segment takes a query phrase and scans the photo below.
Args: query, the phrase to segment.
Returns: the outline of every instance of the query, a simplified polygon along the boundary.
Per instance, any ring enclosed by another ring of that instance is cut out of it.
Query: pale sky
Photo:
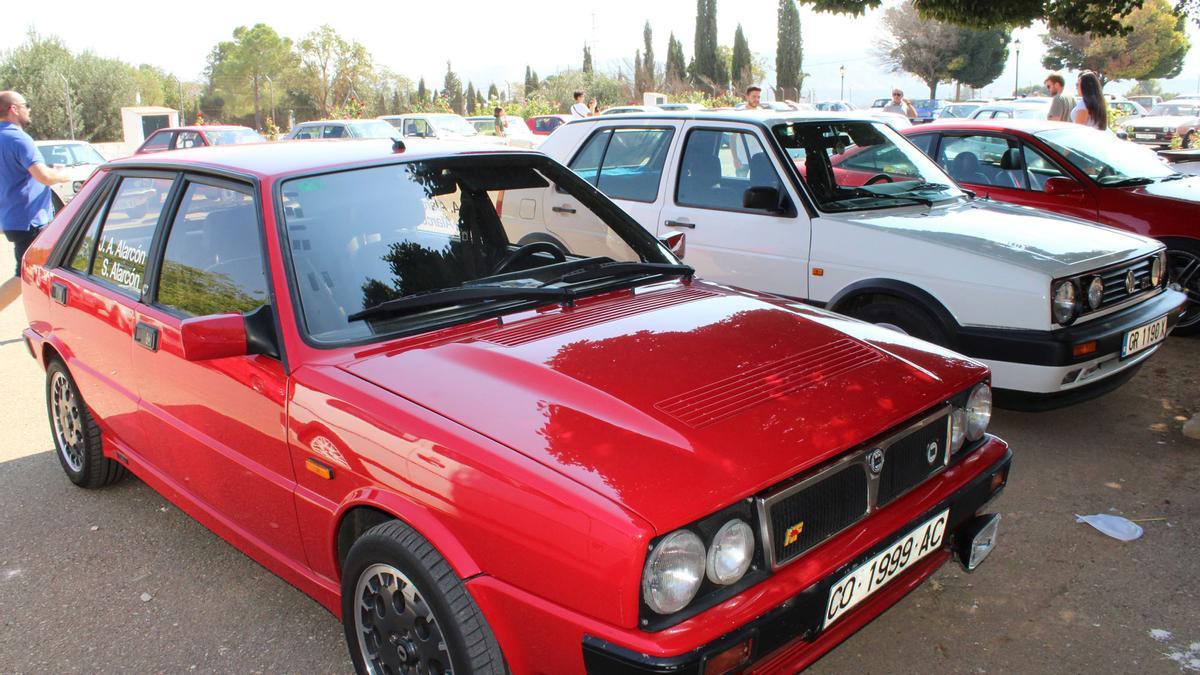
[[[154,3],[138,0],[116,3],[68,0],[44,4],[27,1],[6,5],[0,29],[0,50],[23,43],[27,29],[62,38],[74,52],[88,50],[135,64],[150,63],[186,79],[200,79],[209,52],[218,41],[230,39],[234,27],[264,22],[295,41],[324,22],[366,46],[378,63],[414,80],[424,76],[429,87],[440,87],[448,58],[465,83],[472,80],[476,86],[522,80],[527,63],[543,77],[565,67],[580,68],[583,42],[591,42],[598,70],[629,69],[635,50],[642,48],[642,26],[648,19],[653,29],[656,61],[665,61],[669,31],[683,42],[685,55],[690,58],[695,18],[695,0],[606,0],[602,2],[548,2],[544,0],[461,0],[452,4],[411,1],[387,4],[313,2],[309,0],[270,3],[218,0],[195,3]],[[845,97],[860,105],[886,96],[892,86],[901,86],[910,98],[927,97],[927,86],[909,75],[888,73],[878,62],[873,48],[879,37],[881,9],[858,18],[818,13],[802,6],[803,70],[810,75],[803,86],[821,100],[839,97],[839,66],[846,65]],[[718,2],[718,41],[731,46],[736,26],[741,23],[752,51],[764,57],[773,70],[776,35],[777,0],[722,0]],[[1041,83],[1045,73],[1039,62],[1044,48],[1039,37],[1044,28],[1017,30],[1021,42],[1019,76],[1022,85]],[[1164,84],[1169,91],[1200,92],[1200,48],[1191,49],[1182,76]],[[983,93],[997,96],[1012,93],[1015,60],[1011,54],[1004,74]],[[1194,47],[1200,46],[1200,31],[1189,22],[1189,35]],[[1110,91],[1125,92],[1134,82],[1111,83]],[[953,96],[951,85],[940,85],[939,97]]]

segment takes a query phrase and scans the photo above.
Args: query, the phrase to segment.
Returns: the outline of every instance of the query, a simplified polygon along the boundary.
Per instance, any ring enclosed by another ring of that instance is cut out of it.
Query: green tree
[[[214,85],[214,90],[224,93],[227,98],[248,91],[251,97],[255,128],[262,128],[262,102],[268,89],[274,90],[284,77],[295,70],[297,63],[291,40],[281,36],[272,28],[261,22],[251,27],[239,26],[232,31],[233,40],[219,43],[211,53],[209,58],[208,77]]]
[[[957,55],[957,27],[947,23],[922,18],[913,3],[909,1],[885,10],[882,23],[883,33],[880,38],[877,55],[892,72],[907,72],[924,81],[929,87],[929,98],[935,98],[938,83],[952,79],[950,67]]]
[[[528,96],[535,92],[539,89],[539,81],[536,71],[534,71],[527,64],[524,83],[525,96]]]
[[[633,68],[633,97],[635,100],[640,99],[644,91],[646,91],[644,77],[644,72],[641,55],[641,50],[636,50]]]
[[[497,101],[500,99],[499,92],[495,83],[491,83],[489,87],[487,93],[487,99],[490,101]]]
[[[23,94],[35,109],[31,123],[25,128],[31,135],[41,138],[68,138],[70,131],[70,121],[68,117],[68,100],[70,100],[76,123],[76,137],[81,138],[93,138],[79,126],[77,95],[78,82],[72,73],[75,57],[58,37],[44,38],[30,30],[25,43],[5,53],[0,61],[0,90],[16,90]]]
[[[465,96],[465,107],[467,115],[475,115],[478,96],[472,82],[469,81],[468,84]]]
[[[461,115],[465,113],[465,101],[460,78],[452,69],[450,61],[447,61],[447,70],[444,79],[443,94],[454,112]]]
[[[582,71],[586,74],[591,75],[594,71],[592,56],[589,45],[585,43],[583,49],[583,54]]]
[[[734,88],[742,93],[753,81],[752,65],[753,59],[741,26],[739,23],[735,33],[731,62],[730,73]]]
[[[326,24],[305,36],[297,46],[303,74],[299,88],[310,96],[317,106],[320,117],[328,117],[333,110],[340,107],[351,97],[359,94],[358,89],[370,86],[366,81],[371,75],[373,67],[371,56],[360,42],[343,39],[332,27]]]
[[[982,28],[1009,26],[1026,26],[1036,21],[1044,21],[1052,28],[1107,35],[1116,34],[1123,30],[1123,19],[1143,5],[1143,0],[1021,0],[1010,2],[991,0],[920,0],[920,11],[925,18]],[[858,15],[881,6],[883,0],[799,0],[819,11]],[[1180,16],[1190,16],[1200,23],[1200,0],[1177,0]]]
[[[982,88],[994,82],[1003,72],[1008,56],[1008,46],[1011,40],[1011,31],[1006,28],[986,29],[975,29],[967,27],[956,27],[956,47],[957,55],[951,61],[947,71],[951,79],[976,89]]]
[[[781,98],[795,97],[798,101],[803,83],[802,62],[802,38],[799,12],[794,0],[780,0],[778,6],[777,25],[776,74],[776,87]]]
[[[668,90],[675,91],[682,89],[687,78],[687,66],[681,42],[671,33],[669,37],[664,79]]]
[[[693,84],[714,91],[720,87],[722,80],[718,58],[717,22],[716,17],[716,0],[697,0],[697,11],[694,50],[694,65],[692,75]]]
[[[650,23],[647,21],[644,26],[643,33],[642,68],[643,71],[642,76],[644,91],[651,91],[657,89],[657,69],[653,46],[653,33]]]
[[[424,78],[422,76],[419,80],[416,93],[417,102],[424,103],[428,100],[426,86]]]
[[[100,57],[90,52],[84,52],[75,59],[71,69],[71,77],[73,89],[73,104],[77,119],[76,127],[83,130],[82,137],[98,141],[116,141],[124,138],[119,108],[134,104],[136,96],[136,87],[132,68],[127,64],[116,59]]]
[[[1186,34],[1186,24],[1183,16],[1175,14],[1167,0],[1146,0],[1145,4],[1134,10],[1123,20],[1124,34],[1118,35],[1079,34],[1053,27],[1043,38],[1047,51],[1042,62],[1045,67],[1052,69],[1093,70],[1105,81],[1135,79],[1171,78],[1180,74],[1190,44]]]

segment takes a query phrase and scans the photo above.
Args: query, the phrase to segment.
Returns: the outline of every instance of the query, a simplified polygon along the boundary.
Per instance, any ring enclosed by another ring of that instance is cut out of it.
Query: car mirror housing
[[[1069,194],[1077,194],[1083,192],[1082,188],[1075,180],[1064,177],[1050,177],[1044,185],[1044,191],[1048,194],[1066,195]]]
[[[774,187],[764,186],[757,186],[746,189],[743,194],[743,207],[749,209],[765,210],[773,212],[777,212],[782,210],[782,205],[780,193],[778,189]]]
[[[180,324],[180,335],[183,357],[189,361],[199,361],[248,355],[248,347],[245,320],[242,314],[230,313],[188,318]]]

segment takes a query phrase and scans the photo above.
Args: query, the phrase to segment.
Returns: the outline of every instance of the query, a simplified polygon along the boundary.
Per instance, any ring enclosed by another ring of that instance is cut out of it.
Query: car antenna
[[[406,146],[403,141],[399,138],[393,138],[392,141],[393,141],[392,146],[393,153],[402,153],[406,150]]]

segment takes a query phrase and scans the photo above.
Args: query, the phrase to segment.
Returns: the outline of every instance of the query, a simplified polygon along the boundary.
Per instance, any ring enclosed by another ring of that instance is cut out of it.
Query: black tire
[[[855,302],[844,313],[855,318],[874,324],[884,324],[898,329],[911,336],[944,346],[949,346],[949,338],[928,310],[909,302],[890,296],[879,295],[864,298]]]
[[[64,471],[75,485],[86,488],[98,488],[117,482],[127,475],[126,467],[103,455],[101,432],[64,363],[54,358],[47,369],[46,392],[46,405],[57,456]]]
[[[508,672],[497,641],[471,595],[440,553],[420,534],[400,521],[392,520],[371,528],[352,545],[344,564],[342,582],[342,616],[347,644],[357,673],[364,675],[438,672],[473,675],[502,675]],[[439,633],[445,648],[440,650],[437,637]]]
[[[1190,300],[1183,315],[1173,331],[1173,335],[1182,336],[1192,336],[1200,334],[1200,243],[1193,241],[1175,239],[1163,242],[1168,246],[1168,272],[1172,287],[1177,286],[1188,295]]]

